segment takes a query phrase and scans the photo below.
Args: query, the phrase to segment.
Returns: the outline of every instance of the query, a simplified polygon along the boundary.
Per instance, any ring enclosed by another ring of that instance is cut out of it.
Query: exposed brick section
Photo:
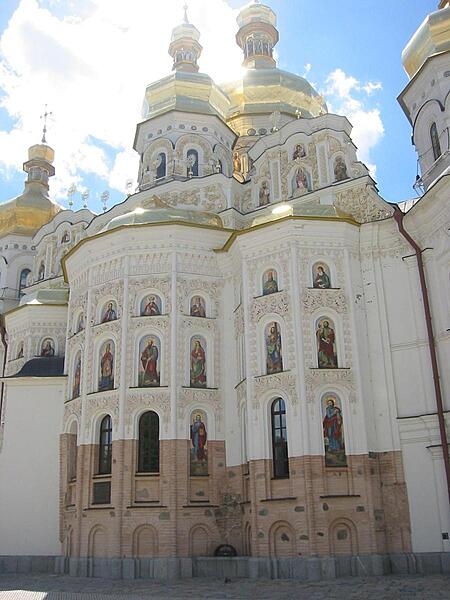
[[[211,554],[220,543],[232,544],[240,555],[267,556],[284,556],[407,552],[411,550],[408,506],[400,452],[349,456],[347,468],[327,468],[321,455],[290,458],[290,478],[273,479],[271,460],[259,460],[235,467],[225,467],[225,444],[220,441],[208,441],[209,476],[191,477],[189,471],[189,440],[160,441],[160,474],[136,474],[137,443],[134,439],[113,442],[112,476],[97,476],[96,471],[98,456],[96,446],[78,446],[76,483],[67,480],[69,436],[61,435],[61,528],[64,554],[75,556],[136,557],[141,556],[182,557]],[[93,481],[111,481],[111,505],[92,505]]]

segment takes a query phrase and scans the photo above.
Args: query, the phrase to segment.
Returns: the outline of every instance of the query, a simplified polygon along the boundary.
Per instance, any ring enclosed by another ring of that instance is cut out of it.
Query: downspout
[[[0,338],[2,343],[4,347],[4,353],[3,362],[1,370],[1,376],[3,377],[5,372],[7,355],[7,351],[8,347],[6,339],[6,330],[5,326],[4,315],[0,313]],[[5,385],[2,380],[0,383],[0,426],[1,428],[3,411],[4,391]]]
[[[404,214],[397,205],[393,205],[394,211],[393,215],[398,227],[400,233],[412,247],[415,252],[420,281],[428,341],[428,345],[432,369],[435,397],[442,450],[446,476],[448,496],[450,501],[450,462],[448,450],[448,445],[442,396],[433,327],[428,292],[426,282],[424,265],[422,255],[422,251],[416,242],[405,229],[403,224]]]

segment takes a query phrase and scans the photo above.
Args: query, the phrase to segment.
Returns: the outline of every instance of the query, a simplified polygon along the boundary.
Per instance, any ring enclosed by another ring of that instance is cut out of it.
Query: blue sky
[[[48,123],[48,142],[55,150],[57,176],[52,180],[51,196],[67,207],[67,189],[75,184],[74,208],[82,207],[81,192],[89,190],[88,206],[95,211],[101,211],[100,195],[107,189],[110,193],[110,205],[123,199],[127,181],[137,176],[137,162],[132,149],[135,125],[141,119],[140,112],[146,84],[171,72],[171,62],[167,52],[171,29],[181,21],[183,0],[126,0],[1,0],[0,5],[0,176],[2,180],[0,202],[20,194],[25,176],[21,169],[29,146],[40,140],[42,124],[40,117],[46,103],[53,114]],[[401,50],[427,14],[437,9],[438,0],[339,0],[270,0],[269,5],[277,13],[280,41],[277,46],[278,67],[306,77],[325,98],[332,112],[346,115],[354,126],[354,137],[361,159],[373,169],[381,195],[388,201],[401,201],[415,196],[412,186],[416,173],[416,155],[410,141],[411,129],[396,100],[408,80],[401,63]],[[189,18],[200,30],[203,49],[199,67],[218,83],[239,77],[241,56],[234,40],[237,10],[247,3],[237,0],[189,0]]]

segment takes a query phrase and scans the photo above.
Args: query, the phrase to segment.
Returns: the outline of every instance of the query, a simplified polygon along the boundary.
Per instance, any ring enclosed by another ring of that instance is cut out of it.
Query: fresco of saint
[[[208,475],[207,448],[207,432],[205,424],[205,418],[201,411],[195,411],[192,417],[190,429],[190,438],[192,444],[190,454],[190,476]]]
[[[319,320],[316,333],[318,352],[318,368],[337,368],[337,357],[335,345],[335,334],[331,320],[327,318],[324,318]]]
[[[159,347],[159,341],[154,336],[147,339],[144,347],[141,352],[140,357],[141,368],[139,385],[143,387],[152,386],[160,386],[160,375],[158,366],[159,352],[158,345]]]
[[[263,295],[268,295],[273,293],[278,292],[277,274],[275,270],[269,270],[264,273],[263,278]]]
[[[325,450],[325,462],[326,466],[346,466],[346,459],[344,437],[343,422],[342,411],[338,405],[336,395],[327,394],[322,401],[324,414],[323,419],[323,431]]]
[[[117,319],[117,313],[115,308],[112,302],[108,302],[107,308],[102,317],[101,323],[102,322],[103,323],[115,320]]]
[[[40,357],[53,357],[55,353],[53,342],[54,341],[48,338],[42,342]]]
[[[203,347],[199,338],[193,338],[192,342],[190,360],[190,387],[206,387],[206,355],[204,347]]]
[[[190,310],[190,315],[196,317],[206,317],[205,303],[202,297],[200,296],[195,296],[191,299]]]
[[[283,371],[281,340],[281,335],[278,328],[278,324],[275,322],[271,322],[266,328],[266,370],[267,374],[277,373]]]
[[[161,299],[156,295],[148,296],[147,301],[143,300],[141,304],[141,316],[157,316],[161,314]]]
[[[329,273],[327,268],[325,265],[319,264],[315,269],[313,275],[314,279],[313,280],[313,288],[328,289],[331,287],[331,283]]]
[[[81,354],[79,353],[75,361],[75,366],[73,379],[72,392],[72,398],[76,398],[80,396],[81,373]]]
[[[114,388],[114,352],[112,349],[112,342],[107,341],[104,345],[104,350],[101,351],[100,368],[99,391],[110,390]]]

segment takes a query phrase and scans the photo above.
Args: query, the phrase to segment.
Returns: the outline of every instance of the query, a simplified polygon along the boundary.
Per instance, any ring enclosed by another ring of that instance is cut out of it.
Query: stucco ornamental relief
[[[72,417],[76,417],[78,424],[81,420],[81,398],[77,398],[69,402],[64,405],[63,422],[62,431],[66,431],[68,422]]]
[[[143,276],[147,277],[149,273],[168,273],[171,268],[171,252],[168,248],[167,252],[156,251],[156,248],[147,253],[134,256],[129,267],[130,276]],[[143,251],[140,247],[136,250]],[[156,276],[154,280],[160,280]],[[146,285],[149,285],[146,279]],[[161,250],[159,246],[157,250]],[[154,278],[150,277],[150,281]]]
[[[206,403],[212,406],[220,402],[220,394],[219,390],[215,390],[198,388],[183,388],[181,392],[180,401],[179,406],[198,403]]]
[[[192,253],[192,248],[187,245],[179,247],[180,251],[177,255],[177,262],[179,271],[188,273],[192,272],[192,266],[195,265],[196,272],[197,276],[202,275],[209,277],[213,274],[215,275],[218,271],[217,258],[208,253],[202,254],[196,254]]]
[[[256,207],[257,203],[255,199],[252,196],[251,189],[248,189],[239,195],[237,199],[236,206],[241,212],[246,213],[253,211]]]
[[[360,252],[357,252],[351,255],[356,261],[367,262],[370,266],[372,259],[384,259],[388,258],[399,259],[401,260],[403,257],[411,255],[411,247],[399,240],[397,240],[395,245],[381,249],[370,247],[363,247]]]
[[[339,290],[325,289],[327,290],[317,289],[311,290],[306,288],[301,299],[305,311],[311,313],[322,308],[330,308],[339,313],[347,311],[347,301],[344,293]]]
[[[191,407],[194,408],[195,406],[210,407],[214,413],[216,432],[222,431],[221,425],[222,421],[222,412],[223,412],[220,393],[218,390],[214,390],[195,388],[185,388],[182,389],[178,404],[178,416],[181,421],[184,420]]]
[[[93,327],[92,332],[92,336],[94,340],[100,337],[105,334],[118,336],[121,331],[121,323],[117,320],[112,321],[99,324]]]
[[[242,335],[244,332],[244,320],[243,309],[242,305],[237,308],[234,314],[234,328],[236,335]]]
[[[125,262],[123,257],[119,257],[105,262],[92,268],[92,279],[91,281],[93,286],[101,286],[103,283],[103,287],[109,289],[112,281],[120,279],[123,279]]]
[[[130,297],[129,308],[130,316],[136,316],[136,304],[137,298],[141,296],[147,289],[154,289],[160,291],[164,298],[164,313],[169,313],[171,308],[170,301],[170,288],[169,279],[166,275],[161,277],[145,275],[145,278],[129,282],[129,299]]]
[[[91,298],[91,315],[97,315],[98,307],[100,302],[104,299],[108,297],[112,297],[117,301],[118,307],[118,317],[120,318],[122,310],[123,304],[123,288],[122,283],[118,283],[114,284],[107,284],[96,288],[92,291]]]
[[[72,292],[72,288],[71,286],[70,303],[70,308],[69,310],[72,315],[77,312],[81,309],[85,315],[86,313],[87,297],[86,293],[80,293],[76,294]]]
[[[129,437],[133,432],[133,420],[134,416],[138,410],[155,410],[160,414],[165,433],[168,432],[170,417],[170,393],[166,390],[157,390],[150,393],[146,390],[141,392],[134,392],[128,395],[126,402],[125,415],[125,427],[126,433]]]
[[[187,298],[195,292],[203,292],[212,300],[218,301],[220,298],[220,294],[223,286],[219,283],[214,281],[201,279],[193,279],[179,278],[177,282],[178,309],[182,314],[186,312]],[[211,310],[213,317],[216,313],[215,303],[212,303]],[[198,264],[195,261],[194,264]]]
[[[367,170],[362,163],[358,162],[354,162],[352,165],[351,170],[353,177],[359,177],[365,175],[363,174],[367,174]]]
[[[169,326],[169,316],[152,317],[150,320],[148,317],[143,316],[135,318],[131,325],[130,330],[134,331],[138,331],[149,328],[158,330],[162,332],[167,330]]]
[[[91,432],[92,422],[95,416],[101,413],[107,413],[111,415],[113,423],[113,428],[114,432],[117,432],[119,419],[119,401],[117,392],[103,396],[93,398],[88,396],[85,401],[83,408],[83,412],[85,417],[85,429],[84,431],[85,439],[89,439]]]
[[[67,343],[67,354],[68,356],[72,356],[75,351],[79,348],[83,350],[85,346],[84,336],[79,335],[75,337],[73,336],[67,340],[66,345]]]
[[[324,384],[331,385],[339,385],[347,390],[349,402],[355,404],[357,403],[357,397],[354,374],[351,369],[339,370],[336,369],[332,370],[319,369],[321,370],[305,370],[306,399],[307,403],[311,403],[315,401],[316,394],[315,393],[318,387],[322,387]]]
[[[346,190],[337,192],[334,203],[337,208],[350,215],[353,219],[359,223],[364,223],[381,220],[390,217],[393,213],[393,209],[389,206],[374,192],[371,193],[366,186],[358,186]]]
[[[200,197],[199,188],[197,187],[191,190],[179,192],[170,192],[162,193],[160,196],[161,201],[172,207],[176,207],[185,206],[190,207],[195,206],[199,206],[201,201]]]
[[[254,381],[254,395],[253,408],[260,408],[259,398],[270,389],[285,391],[293,405],[298,405],[298,395],[295,375],[288,372],[283,372],[256,378]]]
[[[257,323],[265,314],[272,313],[282,316],[286,315],[289,311],[289,298],[287,292],[282,291],[270,295],[254,298],[251,306],[251,310],[250,314],[252,323]]]
[[[203,200],[202,205],[207,210],[212,210],[217,211],[224,210],[227,206],[227,200],[223,192],[222,188],[216,185],[206,186],[202,191]]]
[[[203,331],[207,331],[212,333],[213,335],[217,333],[217,327],[216,322],[210,319],[200,319],[196,318],[184,317],[181,321],[181,325],[182,329],[190,332]]]
[[[14,374],[20,371],[20,370],[26,362],[27,358],[26,357],[18,358],[11,357],[10,360],[14,362],[8,362],[6,366],[5,373],[6,377]]]

